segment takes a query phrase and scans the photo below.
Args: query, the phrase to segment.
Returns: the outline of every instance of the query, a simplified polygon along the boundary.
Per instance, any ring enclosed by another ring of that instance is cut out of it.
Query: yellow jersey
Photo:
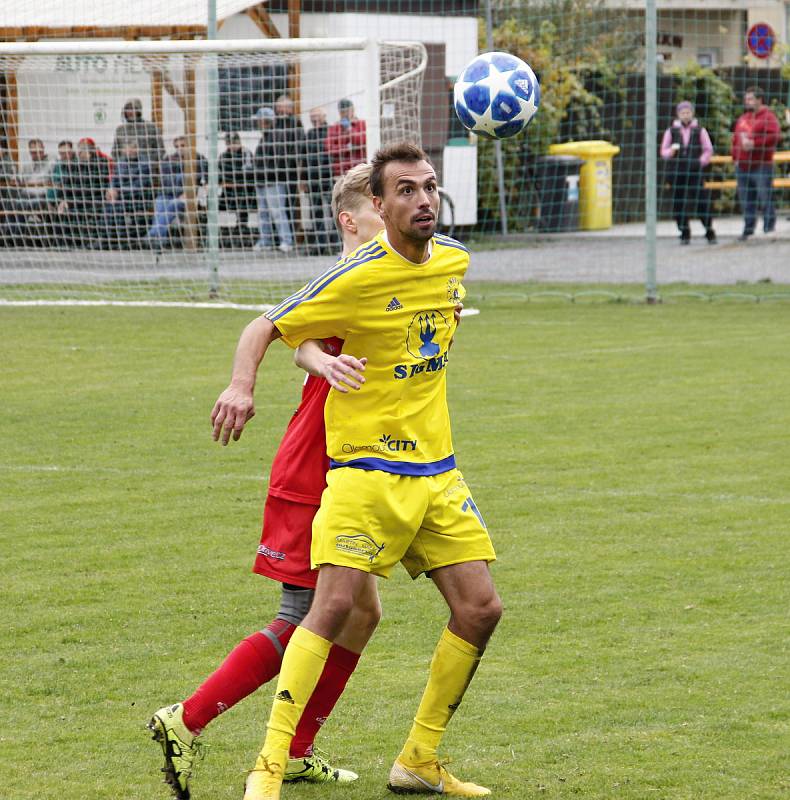
[[[420,265],[407,261],[390,246],[383,232],[266,313],[291,348],[306,340],[336,337],[345,340],[343,351],[358,358],[366,357],[365,382],[359,391],[330,391],[324,410],[330,468],[349,467],[415,476],[440,474],[455,468],[446,391],[446,371],[449,347],[456,326],[453,310],[466,294],[461,282],[469,263],[469,251],[456,240],[436,233],[432,239],[430,259]]]

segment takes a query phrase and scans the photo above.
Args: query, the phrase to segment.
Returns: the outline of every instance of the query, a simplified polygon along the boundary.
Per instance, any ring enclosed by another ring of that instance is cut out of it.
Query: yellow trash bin
[[[579,202],[580,227],[584,230],[597,230],[611,227],[612,221],[612,158],[621,151],[619,147],[603,140],[592,140],[570,142],[550,145],[549,150],[550,155],[570,155],[582,158],[585,162],[580,171]]]

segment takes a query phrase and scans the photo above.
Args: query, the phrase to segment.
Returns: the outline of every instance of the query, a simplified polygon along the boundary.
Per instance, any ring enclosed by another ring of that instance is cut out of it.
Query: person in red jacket
[[[780,125],[775,115],[764,103],[764,92],[758,87],[748,87],[744,96],[745,113],[736,120],[732,141],[732,155],[736,171],[738,197],[744,217],[744,228],[739,240],[744,241],[754,233],[758,212],[763,211],[763,231],[768,234],[775,229],[776,217],[772,196],[773,162],[774,153],[780,138]]]
[[[328,128],[325,148],[331,159],[333,172],[335,178],[342,176],[352,167],[366,160],[366,122],[356,117],[352,101],[348,99],[341,99],[338,104],[340,119]]]

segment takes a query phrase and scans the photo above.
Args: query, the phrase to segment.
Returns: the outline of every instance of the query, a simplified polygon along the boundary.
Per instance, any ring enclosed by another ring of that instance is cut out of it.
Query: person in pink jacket
[[[773,180],[773,159],[776,147],[781,137],[781,130],[777,117],[764,103],[764,93],[759,87],[754,86],[746,89],[744,96],[745,113],[741,115],[735,123],[732,141],[732,155],[736,170],[738,197],[744,216],[744,228],[739,240],[744,241],[754,233],[758,213],[762,209],[764,233],[771,233],[776,227],[776,215],[772,198]]]
[[[694,105],[685,99],[676,106],[676,118],[664,134],[659,152],[667,165],[667,177],[672,186],[673,212],[680,234],[680,244],[689,245],[691,237],[689,219],[698,215],[705,229],[705,236],[709,244],[715,244],[717,240],[712,221],[710,192],[704,188],[704,170],[709,164],[714,151],[709,134],[694,117]]]

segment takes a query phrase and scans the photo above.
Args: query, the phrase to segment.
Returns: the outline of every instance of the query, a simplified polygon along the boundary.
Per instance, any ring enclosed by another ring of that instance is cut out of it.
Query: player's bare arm
[[[311,375],[323,378],[335,389],[345,394],[350,389],[359,390],[365,381],[363,374],[367,361],[367,357],[358,359],[348,354],[342,354],[334,356],[326,352],[321,342],[317,340],[306,340],[296,350],[294,354],[294,360],[297,365]]]
[[[241,335],[235,353],[231,380],[228,386],[221,394],[215,404],[211,416],[214,441],[222,440],[223,447],[228,444],[232,435],[234,441],[238,441],[247,422],[255,415],[254,400],[254,391],[258,368],[270,344],[282,335],[272,322],[264,316],[260,316],[247,325]]]

